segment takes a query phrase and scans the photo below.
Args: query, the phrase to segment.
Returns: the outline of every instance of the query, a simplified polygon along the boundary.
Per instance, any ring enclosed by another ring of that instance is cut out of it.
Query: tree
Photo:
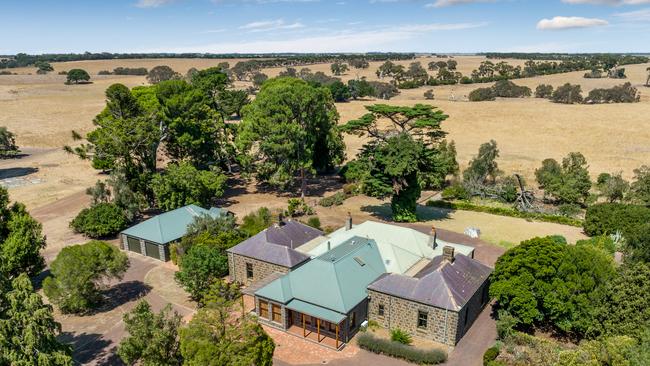
[[[547,99],[551,97],[553,93],[554,90],[552,85],[545,84],[542,84],[538,85],[535,91],[535,97],[538,98],[543,98]]]
[[[484,101],[493,101],[496,99],[496,95],[493,88],[478,88],[476,89],[471,91],[468,96],[468,99],[473,102]]]
[[[71,69],[67,74],[67,79],[66,84],[77,84],[81,82],[87,82],[90,80],[90,76],[87,71],[86,71],[82,69]]]
[[[164,65],[159,65],[151,69],[147,75],[147,81],[152,84],[157,84],[163,81],[165,81],[179,78],[179,74],[174,71],[171,67]]]
[[[63,248],[51,265],[51,275],[46,278],[43,283],[44,292],[51,302],[58,306],[65,313],[83,313],[101,302],[101,285],[111,279],[121,279],[129,265],[128,257],[116,247],[101,241],[91,241],[85,244],[70,246]]]
[[[253,75],[252,80],[254,87],[258,88],[258,90],[267,79],[268,81],[268,75],[265,74],[260,72],[258,72]]]
[[[630,187],[630,196],[633,201],[646,206],[650,206],[650,166],[643,165],[639,168],[634,170],[634,180]]]
[[[501,172],[498,167],[496,160],[499,156],[499,152],[496,141],[492,140],[491,141],[483,144],[479,147],[478,155],[469,162],[469,166],[463,173],[464,180],[468,182],[474,182],[478,184],[484,184],[489,181],[495,184],[497,176],[501,174]]]
[[[356,100],[367,96],[371,96],[375,95],[375,90],[371,84],[364,78],[358,80],[348,80],[348,86],[351,97]]]
[[[429,100],[433,100],[434,98],[434,93],[433,89],[428,89],[430,90],[425,91],[423,95],[425,99]]]
[[[198,244],[190,247],[187,253],[185,253],[179,263],[179,270],[175,275],[176,281],[189,293],[191,298],[196,301],[200,301],[203,296],[212,284],[220,278],[228,274],[228,259],[224,249],[217,246],[204,244]]]
[[[373,82],[369,82],[374,91],[372,95],[380,99],[388,100],[392,98],[400,93],[397,87],[390,83],[381,82],[375,81],[371,81]]]
[[[601,195],[606,198],[608,202],[620,202],[624,199],[626,194],[629,189],[629,183],[623,179],[621,172],[615,174],[603,173],[600,174],[597,179],[597,187]]]
[[[648,75],[647,76],[646,83],[645,81],[645,86],[650,87],[650,68],[649,66],[646,70]]]
[[[625,234],[625,241],[624,245],[625,259],[632,262],[639,261],[650,263],[650,223],[646,223],[629,229]]]
[[[584,230],[586,234],[591,236],[600,235],[610,235],[618,232],[624,235],[645,223],[650,221],[650,208],[642,206],[617,203],[602,203],[592,205],[587,208],[584,224]]]
[[[234,315],[236,308],[234,302],[224,298],[220,298],[199,310],[187,326],[180,331],[181,343],[181,352],[186,366],[246,366],[250,365],[263,366],[271,366],[275,344],[258,323],[248,315],[239,316]]]
[[[234,115],[238,118],[242,117],[241,116],[241,112],[244,106],[250,103],[250,98],[249,100],[248,93],[244,90],[225,90],[220,94],[218,98],[222,109],[227,117]]]
[[[169,304],[157,314],[152,311],[151,307],[145,300],[141,300],[134,309],[124,315],[123,319],[128,336],[122,339],[118,348],[117,353],[122,360],[128,365],[157,366],[175,366],[183,364],[180,352],[180,342],[178,333],[182,318],[177,312],[173,312]]]
[[[351,66],[357,69],[366,69],[370,66],[368,61],[364,59],[353,59],[349,61],[350,66]]]
[[[45,266],[44,260],[40,252],[46,245],[45,238],[42,233],[42,227],[27,211],[24,205],[20,203],[15,203],[9,206],[9,196],[6,188],[0,186],[0,275],[10,280],[20,275],[21,273],[25,273],[29,276],[33,276],[39,273]]]
[[[335,102],[345,102],[351,97],[351,93],[349,87],[340,81],[336,81],[328,86]]]
[[[210,205],[213,200],[223,194],[227,177],[219,171],[208,171],[198,170],[190,164],[185,162],[177,164],[171,164],[164,173],[156,174],[153,178],[151,183],[157,205],[164,210],[171,210],[191,204],[206,206]]]
[[[15,143],[15,134],[9,131],[6,127],[0,126],[0,158],[5,158],[9,156],[12,156],[20,152],[20,151]]]
[[[266,82],[253,102],[244,108],[244,116],[237,142],[245,155],[242,160],[243,166],[249,171],[254,171],[260,181],[284,188],[291,184],[297,172],[301,182],[301,197],[305,196],[307,188],[307,174],[329,170],[342,161],[344,154],[344,142],[336,127],[339,117],[329,90],[321,87],[313,87],[302,80],[291,78],[276,78]]]
[[[89,208],[85,208],[70,222],[70,226],[76,233],[82,233],[91,238],[100,238],[114,235],[126,228],[129,222],[123,210],[113,203],[98,203]]]
[[[552,94],[550,100],[556,103],[571,104],[578,103],[582,103],[583,99],[581,94],[582,90],[580,85],[574,85],[567,83],[557,88]]]
[[[418,104],[413,107],[404,107],[379,104],[365,107],[369,113],[340,127],[343,132],[368,137],[371,141],[365,145],[358,159],[367,167],[368,174],[363,185],[380,196],[391,196],[391,205],[394,221],[416,221],[416,207],[424,177],[436,176],[443,179],[450,173],[449,168],[437,163],[440,142],[446,133],[440,129],[441,122],[447,119],[447,115],[431,106]],[[383,129],[379,126],[389,126]]]
[[[242,225],[240,226],[240,230],[245,233],[249,236],[253,236],[257,234],[263,230],[271,226],[273,222],[273,218],[269,209],[265,207],[261,207],[256,211],[248,214],[243,217],[242,221]]]
[[[334,75],[338,76],[343,74],[349,70],[349,68],[347,64],[339,62],[336,62],[331,65],[331,70]]]
[[[44,304],[40,295],[35,293],[29,277],[23,273],[8,283],[0,273],[0,365],[73,366],[71,347],[60,343],[55,337],[61,332],[61,325],[54,320],[52,306]]]
[[[592,184],[589,174],[588,167],[585,157],[580,152],[573,152],[563,159],[561,167],[554,159],[548,159],[544,160],[540,169],[536,170],[535,174],[538,182],[544,189],[545,193],[557,202],[561,204],[584,204],[589,195]]]
[[[46,74],[49,72],[54,71],[54,69],[49,62],[41,61],[36,61],[34,65],[37,69],[37,74]]]

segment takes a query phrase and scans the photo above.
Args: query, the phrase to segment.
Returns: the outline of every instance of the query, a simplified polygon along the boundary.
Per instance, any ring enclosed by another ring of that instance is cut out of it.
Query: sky
[[[467,53],[484,52],[650,52],[650,0],[0,0],[0,54],[30,53],[107,52],[194,52],[217,53],[327,52],[387,52]]]

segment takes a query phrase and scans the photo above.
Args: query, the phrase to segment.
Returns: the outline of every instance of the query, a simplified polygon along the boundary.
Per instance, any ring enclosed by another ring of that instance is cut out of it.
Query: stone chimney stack
[[[281,211],[278,215],[278,226],[283,226],[285,224],[284,219],[283,213]]]
[[[443,260],[453,263],[454,259],[454,248],[450,246],[446,246],[444,247],[443,248]]]
[[[349,211],[346,219],[345,230],[347,231],[352,229],[352,217],[350,213]]]

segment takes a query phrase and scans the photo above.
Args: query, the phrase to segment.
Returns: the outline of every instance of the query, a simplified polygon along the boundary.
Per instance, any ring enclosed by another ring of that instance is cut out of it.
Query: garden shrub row
[[[427,206],[448,209],[470,211],[487,213],[496,215],[520,218],[544,222],[554,223],[579,227],[583,227],[583,221],[578,219],[562,216],[540,213],[524,212],[509,208],[485,206],[473,204],[468,202],[450,202],[438,200],[431,200],[427,202]]]
[[[376,337],[370,333],[363,333],[357,336],[357,342],[360,347],[371,352],[385,355],[401,359],[418,364],[438,364],[447,361],[447,354],[443,350],[435,349],[422,349],[385,339]]]
[[[613,234],[617,232],[625,233],[650,221],[650,208],[644,206],[615,203],[602,203],[590,206],[587,210],[584,223],[584,230],[587,235],[592,236]]]

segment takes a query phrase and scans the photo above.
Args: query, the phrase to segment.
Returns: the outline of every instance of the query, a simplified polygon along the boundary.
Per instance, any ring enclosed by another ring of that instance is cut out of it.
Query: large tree
[[[416,221],[416,205],[425,181],[440,181],[455,169],[448,165],[448,159],[442,159],[440,152],[441,141],[445,134],[440,125],[448,116],[434,107],[420,104],[410,107],[391,106],[382,104],[365,106],[369,113],[356,120],[350,121],[341,127],[341,131],[369,138],[370,142],[366,144],[358,159],[367,173],[363,183],[365,191],[374,191],[376,196],[390,196],[393,219],[397,221]]]
[[[45,238],[42,233],[42,228],[41,224],[31,217],[23,204],[17,203],[9,205],[9,196],[7,191],[4,187],[0,187],[0,274],[7,278],[12,279],[23,273],[33,277],[44,268],[45,262],[39,251],[46,246]]]
[[[177,312],[173,312],[169,304],[158,313],[153,312],[150,305],[143,299],[128,313],[124,314],[123,319],[128,336],[121,340],[117,353],[124,362],[129,365],[156,366],[176,366],[181,365],[180,345],[178,333],[182,318]]]
[[[586,159],[580,152],[573,152],[564,158],[561,165],[553,159],[547,159],[543,161],[541,168],[535,171],[537,181],[549,197],[559,203],[574,204],[584,204],[588,197],[592,184],[589,173]]]
[[[156,84],[165,81],[175,79],[181,76],[177,73],[170,67],[166,65],[159,65],[151,69],[147,75],[147,81],[152,84]]]
[[[68,71],[66,80],[66,84],[77,84],[81,82],[87,82],[90,80],[90,76],[87,71],[86,71],[82,69],[72,69]]]
[[[100,290],[106,281],[112,279],[121,279],[129,265],[128,257],[115,246],[101,241],[91,241],[85,244],[70,246],[63,248],[51,265],[51,276],[47,277],[43,283],[44,292],[51,302],[58,306],[65,313],[83,313],[102,301]]]
[[[14,155],[19,152],[18,147],[15,142],[15,134],[10,131],[5,127],[1,126],[0,129],[0,158],[3,158]]]
[[[296,174],[300,176],[302,197],[306,194],[308,174],[330,169],[342,161],[344,154],[344,145],[343,140],[336,127],[339,116],[328,88],[310,86],[307,82],[293,78],[276,78],[265,82],[255,100],[243,110],[244,117],[240,129],[239,144],[246,155],[242,160],[244,167],[255,172],[259,180],[277,186],[285,188],[293,182]]]
[[[226,176],[217,170],[198,170],[188,163],[184,162],[177,164],[173,164],[168,167],[166,172],[154,175],[151,184],[157,206],[165,210],[171,210],[191,204],[206,206],[210,205],[215,199],[223,194],[226,180]]]
[[[650,166],[644,165],[639,168],[634,170],[635,175],[634,180],[631,185],[630,190],[632,200],[638,203],[646,206],[650,206]]]
[[[52,306],[44,304],[40,295],[34,292],[31,281],[26,274],[22,274],[11,281],[6,280],[0,273],[0,365],[29,366],[72,366],[71,348],[57,341],[56,336],[61,332],[61,325],[54,320]]]

